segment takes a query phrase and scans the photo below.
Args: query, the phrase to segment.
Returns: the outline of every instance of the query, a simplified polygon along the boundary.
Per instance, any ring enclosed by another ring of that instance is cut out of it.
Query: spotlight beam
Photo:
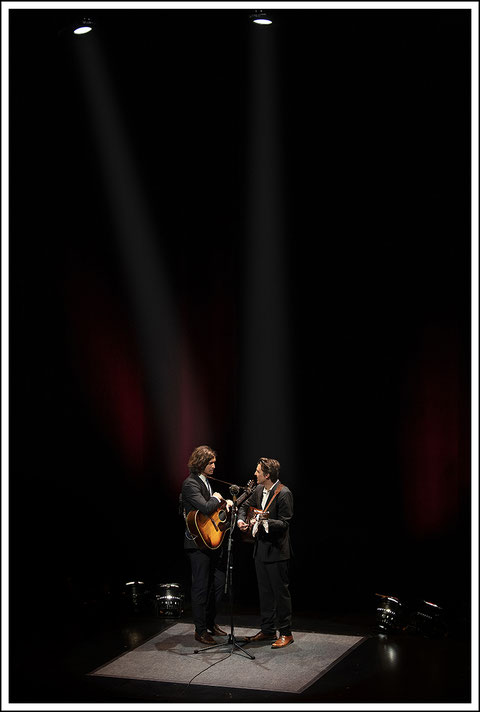
[[[282,173],[281,146],[276,89],[275,39],[273,34],[258,33],[252,29],[251,42],[249,144],[247,174],[250,178],[246,238],[246,283],[244,307],[244,354],[243,363],[242,454],[247,468],[259,456],[278,457],[288,467],[292,453],[291,402],[289,376],[290,362],[289,345],[288,286],[285,247],[285,223],[282,208]]]
[[[149,391],[161,431],[159,440],[166,452],[171,470],[178,470],[178,425],[182,417],[179,406],[182,373],[188,372],[190,408],[196,410],[195,423],[201,424],[202,432],[195,433],[195,437],[201,437],[208,421],[208,414],[200,396],[196,391],[192,362],[186,350],[168,276],[160,250],[161,241],[142,193],[136,165],[131,152],[100,46],[92,35],[87,42],[74,43],[79,71],[82,78],[104,178],[104,182],[133,309],[147,375]],[[178,363],[183,365],[181,374]]]

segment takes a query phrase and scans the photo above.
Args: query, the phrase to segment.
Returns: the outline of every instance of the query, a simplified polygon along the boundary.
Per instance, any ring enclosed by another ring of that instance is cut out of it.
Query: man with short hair
[[[294,642],[291,628],[292,606],[289,585],[289,566],[291,555],[289,528],[293,512],[293,496],[291,491],[279,481],[280,462],[269,458],[260,458],[255,473],[257,484],[256,489],[239,508],[237,524],[242,531],[247,531],[251,526],[254,539],[254,557],[260,603],[261,621],[261,631],[255,635],[246,638],[246,642],[274,641],[271,648],[280,649]],[[262,515],[258,514],[247,521],[249,506],[266,513]],[[277,628],[279,632],[278,640],[276,636]]]

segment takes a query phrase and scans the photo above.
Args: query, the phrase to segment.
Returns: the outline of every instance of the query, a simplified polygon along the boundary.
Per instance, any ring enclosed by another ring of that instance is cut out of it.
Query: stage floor
[[[468,703],[470,699],[470,629],[466,620],[451,621],[447,637],[431,640],[412,632],[386,636],[378,635],[373,604],[371,610],[350,612],[346,610],[317,613],[309,611],[295,614],[293,632],[300,631],[338,635],[367,636],[366,640],[302,693],[296,694],[229,687],[227,679],[223,687],[177,684],[93,676],[89,673],[155,636],[172,623],[151,615],[105,610],[77,610],[74,615],[42,616],[40,611],[30,610],[10,632],[11,649],[10,670],[10,702],[53,703],[246,703],[250,704],[275,703]],[[257,611],[236,608],[234,626],[255,628],[258,624]],[[230,631],[229,613],[218,617],[219,624]],[[178,622],[185,624],[192,623],[187,607]]]

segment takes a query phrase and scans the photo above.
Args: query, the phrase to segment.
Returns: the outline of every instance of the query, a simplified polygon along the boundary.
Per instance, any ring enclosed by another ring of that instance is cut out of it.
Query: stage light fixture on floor
[[[398,598],[391,596],[379,594],[374,594],[381,599],[377,605],[376,613],[377,625],[382,632],[396,632],[404,630],[407,625],[407,611],[405,606],[400,602]]]
[[[415,633],[431,638],[447,636],[447,627],[444,610],[436,604],[425,600],[413,600],[401,602],[397,597],[379,594],[375,594],[380,600],[377,606],[376,612],[377,626],[382,633],[396,633],[400,632]]]
[[[92,31],[94,25],[93,21],[89,18],[83,18],[81,21],[73,25],[73,33],[76,35],[81,35],[86,34]]]
[[[145,584],[143,581],[130,581],[125,584],[124,593],[128,605],[132,608],[134,612],[138,612],[144,606],[146,597],[145,594],[146,593]]]
[[[426,637],[443,637],[447,632],[447,627],[445,621],[443,608],[433,603],[423,600],[418,606],[414,614],[412,623],[415,628],[416,632]]]
[[[184,595],[183,590],[181,585],[177,583],[165,583],[155,585],[155,612],[158,617],[179,618],[183,611]]]
[[[260,10],[249,16],[250,20],[255,24],[260,25],[272,25],[272,19],[265,13]]]

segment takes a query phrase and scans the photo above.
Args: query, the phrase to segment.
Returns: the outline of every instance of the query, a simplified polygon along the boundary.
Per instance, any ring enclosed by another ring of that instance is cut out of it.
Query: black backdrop
[[[218,450],[218,477],[244,485],[253,472],[240,469],[236,433],[241,424],[241,362],[246,211],[248,190],[249,32],[275,32],[284,187],[285,247],[288,258],[288,320],[291,325],[292,461],[283,464],[282,478],[294,491],[296,511],[293,527],[295,609],[323,610],[334,604],[372,603],[375,591],[426,598],[448,606],[468,608],[470,559],[470,382],[470,13],[465,10],[275,10],[272,28],[251,28],[247,10],[91,10],[145,201],[158,234],[158,245],[197,375],[197,386],[209,405],[209,423],[198,438],[191,423],[176,470],[162,455],[166,444],[156,430],[132,309],[93,129],[71,43],[92,40],[63,33],[76,14],[61,10],[10,10],[10,529],[12,602],[23,606],[33,590],[47,592],[47,601],[98,599],[133,579],[189,582],[182,551],[182,522],[177,513],[177,498],[189,451],[204,439]],[[255,603],[249,552],[238,545],[238,598]]]

